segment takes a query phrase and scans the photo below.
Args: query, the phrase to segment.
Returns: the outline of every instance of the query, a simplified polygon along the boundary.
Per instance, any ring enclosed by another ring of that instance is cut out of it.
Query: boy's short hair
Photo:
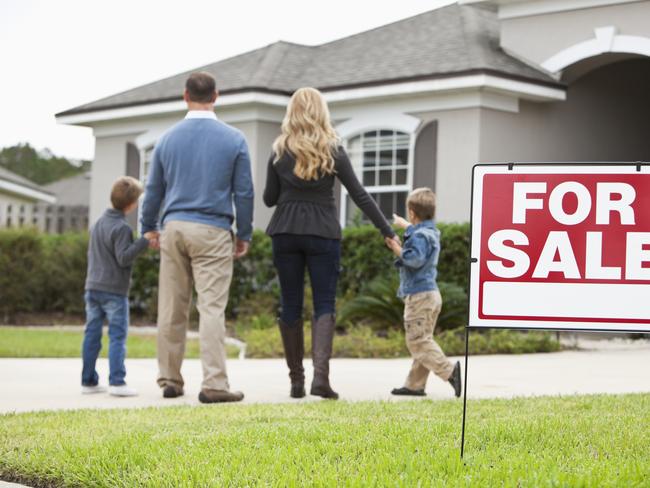
[[[407,208],[413,211],[416,217],[421,220],[431,220],[435,216],[436,204],[436,197],[434,192],[430,188],[425,187],[421,188],[417,188],[411,192],[407,199]]]
[[[115,209],[123,211],[130,205],[137,201],[143,192],[143,184],[138,180],[129,176],[124,176],[117,179],[113,185],[112,188],[110,197],[112,205]]]

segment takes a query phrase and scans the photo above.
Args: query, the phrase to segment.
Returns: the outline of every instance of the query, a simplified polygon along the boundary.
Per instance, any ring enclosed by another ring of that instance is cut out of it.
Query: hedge
[[[69,233],[61,235],[45,235],[32,230],[0,230],[0,320],[11,322],[17,313],[54,313],[83,314],[83,294],[86,265],[87,233]],[[273,266],[270,240],[262,231],[255,231],[249,255],[245,258],[236,262],[229,305],[227,312],[230,317],[243,313],[249,315],[261,310],[274,313],[277,306],[278,286],[275,270]],[[341,296],[350,297],[359,293],[366,284],[377,278],[395,272],[391,253],[387,250],[379,233],[371,225],[343,229],[341,272],[338,291]],[[469,224],[438,224],[442,234],[442,249],[439,265],[439,281],[456,284],[466,290],[469,237]],[[135,262],[130,300],[133,312],[155,321],[157,302],[158,269],[159,257],[157,252],[149,251]],[[255,300],[249,300],[255,294]]]

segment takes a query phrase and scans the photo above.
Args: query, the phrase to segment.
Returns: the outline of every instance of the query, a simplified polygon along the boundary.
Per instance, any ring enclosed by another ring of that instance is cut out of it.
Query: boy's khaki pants
[[[184,356],[192,295],[192,285],[196,288],[198,298],[200,355],[203,372],[202,389],[219,390],[229,390],[226,368],[225,337],[225,310],[228,300],[233,264],[233,242],[231,233],[227,230],[204,224],[180,221],[171,221],[166,224],[161,236],[160,246],[161,250],[158,307],[158,355],[159,373],[158,384],[162,387],[169,385],[182,387],[184,383],[181,373],[181,367]]]
[[[404,321],[406,336],[406,343],[413,359],[413,363],[405,384],[407,388],[414,390],[424,389],[430,370],[446,382],[450,377],[453,370],[453,365],[446,357],[440,347],[433,338],[433,334],[437,319],[440,313],[442,305],[442,298],[438,290],[409,295],[405,298]]]

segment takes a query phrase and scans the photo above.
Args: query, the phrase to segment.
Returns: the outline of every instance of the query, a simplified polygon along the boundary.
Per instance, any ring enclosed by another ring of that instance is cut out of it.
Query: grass
[[[0,327],[0,357],[77,357],[80,353],[83,332],[46,328]],[[367,327],[355,327],[349,329],[346,334],[334,337],[334,357],[360,358],[386,358],[405,357],[409,355],[405,345],[403,331],[390,330],[381,337]],[[475,354],[549,352],[560,350],[560,345],[551,334],[544,332],[528,332],[501,330],[495,330],[482,333],[472,333],[470,343],[470,353]],[[252,326],[237,328],[237,336],[247,344],[247,358],[283,358],[283,348],[279,332],[273,324],[256,324],[252,321]],[[127,353],[128,358],[156,358],[156,336],[148,336],[131,333],[128,338]],[[436,338],[445,352],[451,356],[464,355],[464,330],[445,331]],[[199,348],[197,339],[188,339],[186,357],[191,358],[198,358]],[[309,356],[311,348],[311,332],[307,325],[305,332],[305,349]],[[228,357],[237,357],[238,350],[233,347],[228,347]],[[102,353],[105,357],[108,343],[105,336]]]
[[[460,401],[374,403],[321,402],[291,405],[230,405],[127,410],[52,412],[0,415],[0,479],[19,481],[35,486],[95,486],[99,487],[166,486],[505,486],[648,486],[650,482],[650,394],[614,396],[549,397],[508,400],[469,401],[465,463],[459,461],[459,435],[462,405]]]
[[[83,335],[82,331],[74,331],[57,329],[14,327],[0,327],[0,357],[27,358],[38,358],[43,357],[60,358],[80,357]],[[127,357],[132,359],[137,358],[156,358],[156,337],[152,335],[139,335],[131,333],[127,339]],[[199,358],[199,345],[197,339],[188,339],[186,346],[186,358]],[[105,332],[102,341],[101,357],[106,357],[108,350],[108,338]],[[227,346],[228,357],[237,357],[238,348]]]

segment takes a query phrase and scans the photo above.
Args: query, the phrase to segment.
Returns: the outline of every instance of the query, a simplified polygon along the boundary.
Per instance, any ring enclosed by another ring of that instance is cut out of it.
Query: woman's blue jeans
[[[124,385],[126,373],[125,364],[127,330],[129,322],[129,306],[127,297],[120,295],[106,292],[89,290],[85,292],[86,314],[86,323],[82,351],[83,366],[82,373],[82,386],[94,386],[98,384],[99,378],[95,368],[97,359],[101,349],[102,329],[105,318],[108,322],[109,350],[108,356],[109,360],[109,384],[113,386]]]
[[[285,234],[279,234],[272,237],[273,257],[274,263],[278,273],[281,290],[281,311],[280,318],[286,324],[294,324],[302,315],[304,296],[304,277],[306,268],[309,273],[313,296],[314,316],[317,318],[325,314],[335,314],[336,290],[340,267],[340,240],[307,235]]]

